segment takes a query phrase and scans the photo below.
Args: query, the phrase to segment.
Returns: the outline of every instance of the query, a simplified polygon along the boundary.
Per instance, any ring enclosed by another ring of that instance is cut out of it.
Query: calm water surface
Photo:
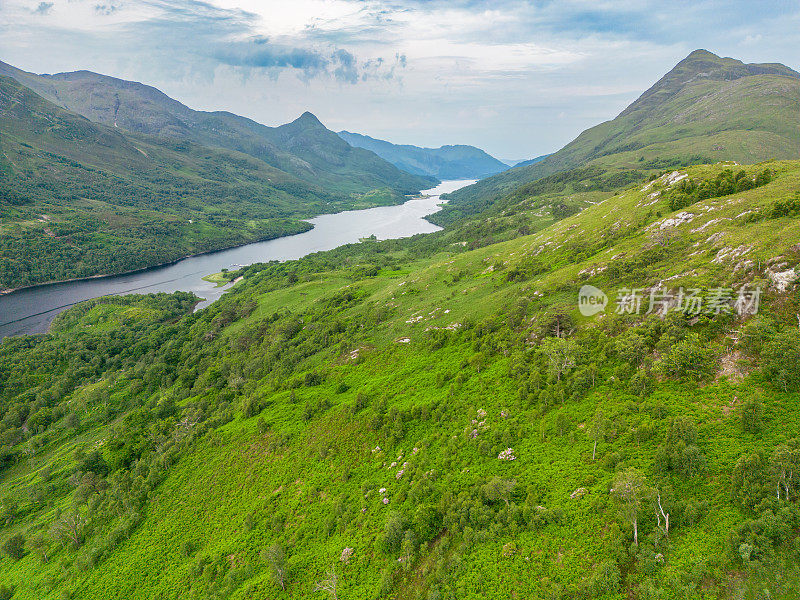
[[[198,308],[206,306],[221,296],[227,290],[202,280],[204,275],[258,262],[296,259],[311,253],[332,249],[345,244],[358,242],[360,238],[374,234],[379,239],[392,239],[433,232],[440,228],[422,218],[439,210],[439,194],[451,192],[475,181],[446,181],[434,188],[424,191],[430,197],[410,200],[402,205],[383,207],[319,216],[309,220],[315,228],[304,233],[183,259],[175,263],[124,275],[90,279],[41,286],[20,290],[0,297],[0,337],[46,332],[55,316],[78,302],[106,295],[185,291],[192,292],[204,300]]]

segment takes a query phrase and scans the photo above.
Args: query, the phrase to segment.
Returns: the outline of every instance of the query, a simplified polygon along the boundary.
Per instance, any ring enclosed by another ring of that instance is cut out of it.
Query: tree
[[[638,545],[638,518],[642,503],[647,494],[646,480],[643,474],[632,466],[617,474],[611,491],[621,504],[621,512],[623,516],[632,526],[634,535],[634,544]]]
[[[51,526],[51,536],[63,543],[71,542],[74,548],[79,548],[83,541],[83,531],[85,524],[85,519],[79,512],[73,512],[63,517]]]
[[[658,364],[665,375],[681,380],[698,381],[710,378],[717,371],[717,362],[715,350],[706,343],[702,342],[697,334],[688,334],[686,338],[673,345]]]
[[[617,563],[612,559],[608,559],[596,567],[595,571],[587,583],[588,590],[592,597],[599,597],[618,592],[622,577]]]
[[[315,592],[320,591],[326,592],[331,599],[338,600],[338,586],[339,580],[334,567],[333,567],[327,571],[327,578],[317,583],[314,589]]]
[[[25,547],[25,539],[23,535],[18,533],[9,538],[4,544],[3,547],[4,552],[11,558],[15,560],[19,560],[24,556],[25,552],[24,545]]]
[[[747,401],[742,408],[741,419],[742,427],[745,432],[752,433],[757,433],[760,431],[761,419],[763,409],[760,398],[756,397]]]
[[[42,563],[47,563],[49,559],[50,545],[46,537],[41,533],[33,537],[29,542],[29,544],[32,549],[39,557]]]
[[[659,446],[657,460],[658,467],[666,471],[671,470],[688,477],[694,476],[705,468],[706,460],[702,452],[696,444],[697,438],[697,431],[693,422],[689,417],[679,416],[670,420],[669,429],[666,440],[666,446]]]
[[[286,570],[286,556],[283,548],[277,541],[262,552],[262,557],[268,564],[277,583],[285,590]]]
[[[732,498],[744,508],[754,510],[761,500],[769,494],[766,483],[769,478],[767,461],[760,452],[740,457],[732,472],[731,481],[731,490]]]
[[[656,510],[657,526],[659,530],[663,533],[666,538],[669,538],[670,513],[665,511],[662,504],[661,495],[659,491],[656,491],[656,502],[655,506]]]
[[[405,524],[403,517],[399,512],[392,511],[387,517],[382,538],[382,543],[387,552],[392,552],[400,549],[404,534]]]
[[[762,355],[764,370],[777,387],[786,392],[800,390],[800,329],[787,328],[775,336],[775,338],[765,345]]]
[[[607,420],[602,410],[599,407],[596,411],[591,424],[589,432],[593,440],[593,449],[592,460],[596,460],[596,451],[599,440],[604,437],[607,426]]]
[[[786,445],[781,445],[774,452],[770,460],[770,469],[776,482],[776,491],[777,499],[781,501],[781,492],[783,492],[784,499],[788,501],[793,484],[794,475],[800,462],[800,451],[793,449]]]
[[[576,366],[577,349],[574,340],[569,340],[564,338],[556,337],[554,338],[545,338],[542,343],[541,349],[548,360],[548,370],[551,378],[560,381],[563,374],[564,374]]]
[[[486,497],[490,502],[495,502],[499,500],[503,500],[507,507],[510,503],[511,496],[516,486],[516,479],[503,479],[494,475],[484,486],[483,490]]]

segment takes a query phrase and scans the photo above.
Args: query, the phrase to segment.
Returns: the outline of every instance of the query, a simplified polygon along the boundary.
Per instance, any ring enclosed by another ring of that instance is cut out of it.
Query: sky
[[[723,1],[715,0],[639,2],[610,0],[519,1],[435,0],[35,0],[0,0],[0,60],[31,72],[48,73],[85,69],[152,85],[194,109],[229,110],[268,125],[285,124],[309,109],[330,129],[354,131],[393,142],[435,147],[445,144],[473,144],[502,159],[524,159],[555,151],[590,126],[612,118],[693,49],[702,48],[749,62],[780,62],[800,71],[800,1]]]

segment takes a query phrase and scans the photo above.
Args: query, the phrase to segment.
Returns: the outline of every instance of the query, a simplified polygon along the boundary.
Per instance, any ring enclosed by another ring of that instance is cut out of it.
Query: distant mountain
[[[772,158],[795,158],[800,156],[800,73],[780,64],[747,64],[731,58],[722,58],[706,50],[695,50],[614,119],[587,130],[559,151],[534,164],[511,169],[449,195],[451,207],[507,193],[521,185],[554,173],[590,163],[605,167],[633,169],[650,164],[679,164],[688,161],[715,162],[728,159],[748,164]]]
[[[300,220],[318,214],[403,202],[401,192],[384,185],[348,195],[296,177],[248,154],[219,147],[208,147],[185,137],[168,137],[135,132],[94,122],[45,99],[15,79],[0,75],[0,216],[0,289],[87,276],[118,273],[175,260],[187,255],[305,231],[311,226]],[[359,165],[371,167],[357,172],[361,183],[380,183],[382,173],[387,181],[420,180],[409,192],[431,185],[428,180],[405,174],[374,154],[360,149],[361,156],[307,112],[293,123],[274,129],[272,134],[294,160],[314,165],[322,152],[335,151],[344,157],[356,157]]]
[[[337,134],[352,146],[369,150],[406,172],[424,176],[432,176],[442,180],[465,179],[478,179],[498,173],[507,169],[507,165],[478,148],[467,145],[448,145],[437,148],[426,148],[409,145],[399,145],[367,136],[346,131],[341,131]]]
[[[12,77],[41,96],[59,106],[95,122],[134,132],[170,138],[186,139],[206,146],[223,148],[248,154],[299,179],[338,194],[362,193],[378,188],[389,187],[400,193],[412,193],[430,186],[433,180],[408,174],[370,152],[350,146],[325,127],[310,113],[305,113],[294,122],[278,127],[267,127],[247,118],[223,111],[212,112],[196,111],[169,97],[157,89],[141,83],[123,80],[87,71],[41,75],[26,72],[0,61],[0,74]]]

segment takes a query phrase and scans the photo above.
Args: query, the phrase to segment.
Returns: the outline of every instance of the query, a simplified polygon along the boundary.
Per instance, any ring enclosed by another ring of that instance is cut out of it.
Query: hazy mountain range
[[[353,146],[370,150],[404,171],[418,175],[435,177],[442,180],[479,179],[507,170],[508,165],[476,147],[467,145],[448,145],[437,148],[426,148],[410,145],[399,145],[367,136],[346,131],[341,131],[337,134]]]
[[[329,192],[362,192],[382,186],[389,186],[406,193],[420,189],[430,182],[404,173],[373,154],[346,144],[333,132],[325,128],[313,114],[306,112],[293,122],[279,127],[270,127],[225,111],[207,112],[193,110],[150,86],[86,71],[41,75],[25,72],[0,61],[0,74],[12,77],[50,102],[95,122],[135,133],[189,140],[206,146],[234,150],[254,157],[271,166]]]

